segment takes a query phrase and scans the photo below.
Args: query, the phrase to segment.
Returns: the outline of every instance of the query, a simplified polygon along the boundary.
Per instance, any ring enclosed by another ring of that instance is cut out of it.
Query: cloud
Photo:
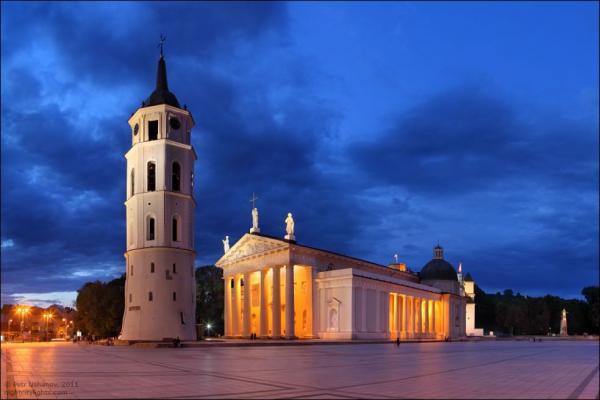
[[[544,185],[575,187],[590,191],[598,187],[598,155],[595,150],[598,145],[598,138],[592,126],[549,116],[547,121],[539,123],[529,123],[518,115],[508,101],[475,87],[460,87],[437,95],[397,117],[386,131],[370,139],[354,143],[349,149],[359,168],[369,179],[384,185],[396,185],[417,192],[450,196],[508,184],[518,186],[534,181]]]

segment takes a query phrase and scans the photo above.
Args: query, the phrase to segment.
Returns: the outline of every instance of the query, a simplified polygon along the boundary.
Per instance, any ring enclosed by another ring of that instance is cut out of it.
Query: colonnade
[[[442,315],[443,309],[441,301],[437,300],[423,298],[396,293],[390,293],[390,319],[389,330],[391,338],[435,338],[442,333]]]
[[[225,336],[250,338],[251,333],[256,333],[260,337],[282,338],[281,327],[281,268],[285,267],[285,309],[284,320],[285,338],[295,338],[294,313],[294,266],[280,266],[265,267],[259,270],[235,274],[224,278],[225,286]],[[251,332],[251,308],[252,300],[251,289],[252,273],[260,273],[258,332]],[[269,288],[267,275],[271,273],[271,304],[270,317],[268,309]],[[271,324],[271,332],[268,331]]]

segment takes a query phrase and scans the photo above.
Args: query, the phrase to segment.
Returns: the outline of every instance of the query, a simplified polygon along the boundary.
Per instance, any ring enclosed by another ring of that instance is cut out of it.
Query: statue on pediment
[[[224,250],[224,254],[228,252],[230,249],[229,236],[225,236],[225,238],[226,239],[222,240]]]
[[[285,221],[286,225],[286,232],[285,239],[288,240],[295,240],[294,230],[295,228],[295,223],[293,218],[292,213],[288,213],[288,215]]]

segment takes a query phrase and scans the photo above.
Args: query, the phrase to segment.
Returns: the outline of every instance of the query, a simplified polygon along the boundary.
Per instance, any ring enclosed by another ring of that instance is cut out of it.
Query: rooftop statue
[[[295,227],[295,223],[293,218],[292,213],[288,213],[288,215],[285,221],[286,225],[286,232],[285,239],[288,240],[295,240],[294,231]]]

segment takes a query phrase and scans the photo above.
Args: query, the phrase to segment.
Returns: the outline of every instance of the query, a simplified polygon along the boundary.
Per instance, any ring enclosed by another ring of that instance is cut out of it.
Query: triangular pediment
[[[221,257],[216,263],[216,266],[221,267],[225,265],[229,265],[242,260],[277,250],[289,248],[289,244],[284,241],[258,235],[254,234],[246,234],[231,247],[228,252]]]

